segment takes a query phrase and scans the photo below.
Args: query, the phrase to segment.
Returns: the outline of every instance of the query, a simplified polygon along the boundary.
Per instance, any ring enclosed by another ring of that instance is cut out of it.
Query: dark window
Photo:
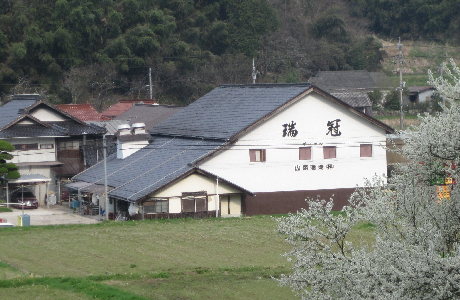
[[[181,200],[182,208],[182,212],[194,212],[207,211],[207,196],[206,192],[198,192],[194,193],[183,193],[182,196]]]
[[[250,162],[265,162],[266,160],[266,150],[264,149],[251,149],[249,150]]]
[[[144,203],[144,213],[168,213],[169,211],[169,200],[167,199],[154,199],[153,201],[149,201]]]
[[[324,145],[323,150],[324,159],[329,159],[336,158],[336,147],[334,146],[325,146]]]
[[[21,151],[34,150],[38,150],[38,143],[34,144],[15,144],[14,146],[16,151]]]
[[[76,140],[63,140],[58,143],[57,147],[59,151],[62,150],[79,150],[80,146],[80,142]]]
[[[360,157],[372,157],[372,144],[361,144],[360,147]]]
[[[299,160],[311,160],[311,147],[300,147],[299,150]]]

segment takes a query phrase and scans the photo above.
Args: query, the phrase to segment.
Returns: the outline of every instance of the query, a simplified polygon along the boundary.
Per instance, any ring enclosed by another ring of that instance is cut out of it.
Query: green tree
[[[14,150],[14,146],[13,146],[9,143],[3,140],[0,140],[0,182],[2,183],[7,179],[16,179],[20,178],[20,173],[19,175],[18,169],[14,163],[8,163],[7,160],[11,160],[13,157],[9,152]]]

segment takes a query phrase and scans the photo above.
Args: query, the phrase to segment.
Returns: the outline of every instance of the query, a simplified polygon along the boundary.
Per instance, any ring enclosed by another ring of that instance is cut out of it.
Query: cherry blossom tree
[[[294,246],[291,252],[285,254],[293,264],[293,272],[278,279],[281,284],[289,286],[304,299],[460,299],[460,187],[459,183],[460,143],[460,106],[457,102],[460,96],[460,70],[451,60],[449,71],[444,72],[450,79],[434,78],[430,72],[430,82],[445,96],[446,102],[441,113],[420,116],[421,123],[418,127],[399,133],[399,137],[404,140],[404,145],[400,152],[411,162],[398,165],[391,178],[370,178],[365,188],[358,188],[340,214],[335,217],[331,212],[333,200],[308,199],[308,210],[278,218],[278,231],[286,236],[286,240]],[[355,226],[372,225],[375,242],[366,242],[363,238],[358,242],[350,242],[350,236]]]

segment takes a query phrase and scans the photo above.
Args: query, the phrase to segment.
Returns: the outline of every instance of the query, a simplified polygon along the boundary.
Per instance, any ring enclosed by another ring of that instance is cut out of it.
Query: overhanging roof
[[[42,175],[38,174],[22,174],[20,178],[18,179],[10,180],[12,179],[8,180],[7,179],[8,183],[14,183],[18,184],[25,183],[44,183],[49,182],[52,180],[51,179]]]
[[[83,192],[87,192],[92,193],[101,194],[105,192],[105,187],[104,185],[94,184],[86,182],[80,181],[75,181],[77,182],[72,182],[65,184],[65,186],[74,189],[79,190]],[[113,187],[107,186],[108,191],[114,190],[113,189]]]

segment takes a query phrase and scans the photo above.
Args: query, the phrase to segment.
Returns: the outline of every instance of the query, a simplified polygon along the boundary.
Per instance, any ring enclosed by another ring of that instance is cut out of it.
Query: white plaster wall
[[[427,98],[431,97],[434,92],[434,90],[429,90],[421,92],[419,94],[419,103],[423,103],[427,101]]]
[[[24,125],[33,124],[37,124],[37,122],[33,121],[32,121],[29,119],[25,119],[21,121],[16,124]]]
[[[191,174],[191,175],[154,195],[151,197],[166,198],[170,198],[169,205],[169,213],[181,213],[181,202],[180,198],[183,192],[196,192],[205,191],[208,195],[208,210],[218,210],[220,206],[216,202],[217,198],[216,194],[240,193],[240,191],[234,188],[224,184],[220,181],[217,189],[217,181],[199,174]],[[240,205],[241,207],[241,200]]]
[[[121,142],[117,140],[117,158],[119,159],[123,159],[133,154],[144,147],[148,145],[150,143],[147,141],[141,141],[125,142],[121,143]]]
[[[230,195],[230,201],[228,201],[228,198],[226,194],[221,201],[221,209],[222,207],[221,214],[223,216],[240,216],[242,207],[241,206],[241,195]],[[228,205],[230,205],[230,214],[228,211]]]
[[[384,148],[386,142],[385,131],[353,113],[316,93],[311,93],[287,109],[276,115],[243,136],[228,150],[223,152],[204,163],[200,167],[252,192],[264,192],[352,188],[363,185],[366,178],[371,178],[374,174],[386,175],[386,152]],[[266,162],[249,162],[249,149],[266,149]],[[298,132],[297,137],[282,137],[283,125],[295,121]],[[328,132],[327,122],[340,118],[340,126],[341,136],[332,137]],[[312,161],[300,161],[298,147],[312,145]],[[323,159],[322,146],[337,146],[337,159]],[[367,158],[360,158],[360,143],[371,143],[373,147],[373,157]],[[317,169],[311,171],[311,165],[315,165]],[[308,165],[308,170],[303,170],[303,165]],[[321,164],[324,170],[317,170]],[[334,168],[327,169],[329,163]],[[301,169],[296,172],[296,167]]]
[[[30,115],[42,121],[64,121],[68,119],[69,118],[66,118],[60,114],[56,112],[46,108],[40,108],[36,110]]]
[[[182,192],[195,192],[206,191],[208,195],[212,195],[217,193],[217,187],[216,180],[209,178],[199,174],[193,174],[189,176],[165,189],[156,194],[153,195],[153,197],[180,197],[182,194]],[[223,182],[219,180],[219,186],[218,190],[219,194],[240,193],[240,191],[221,183]]]
[[[33,144],[38,143],[38,150],[14,151],[10,152],[13,156],[11,162],[16,163],[28,163],[35,162],[56,161],[56,150],[55,139],[52,137],[42,137],[38,138],[20,138],[8,139],[7,141],[12,144]],[[40,144],[53,144],[53,149],[40,149]]]
[[[169,213],[180,213],[181,211],[181,198],[170,198],[169,201]]]
[[[242,210],[241,203],[241,196],[239,195],[230,195],[230,214],[233,215],[240,215]]]

